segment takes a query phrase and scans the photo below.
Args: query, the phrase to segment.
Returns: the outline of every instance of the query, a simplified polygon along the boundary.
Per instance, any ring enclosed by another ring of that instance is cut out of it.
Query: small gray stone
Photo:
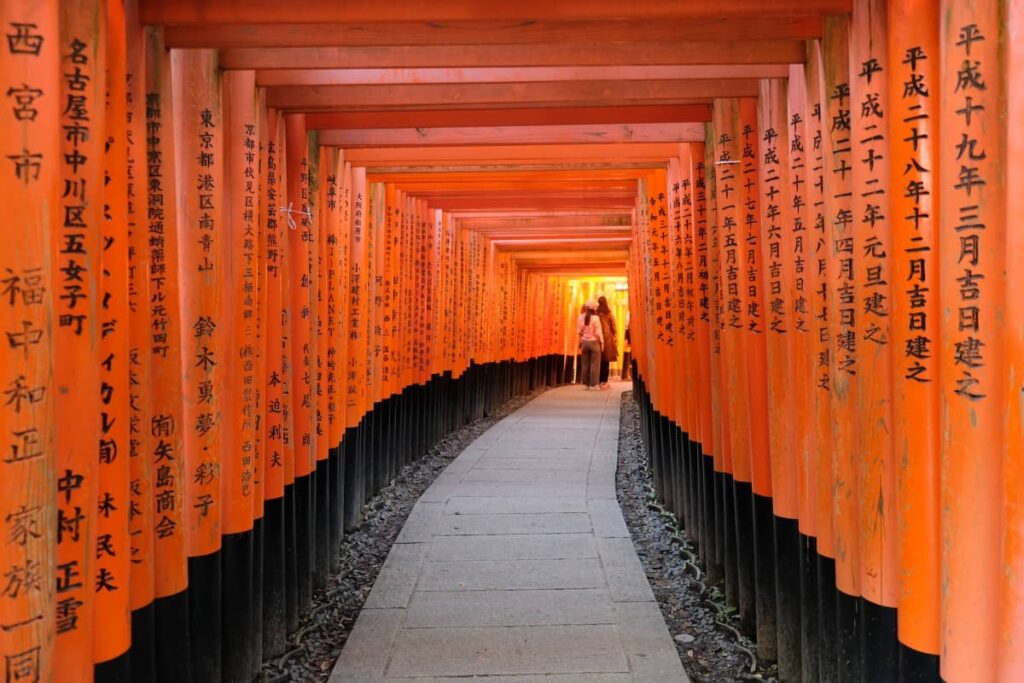
[[[695,637],[687,633],[681,633],[675,636],[676,641],[682,644],[686,644],[694,642]]]

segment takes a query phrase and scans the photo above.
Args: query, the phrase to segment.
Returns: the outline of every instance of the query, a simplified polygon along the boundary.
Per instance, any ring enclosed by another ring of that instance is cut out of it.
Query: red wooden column
[[[998,676],[1010,680],[1024,676],[1024,590],[1019,573],[1024,563],[1024,511],[1019,493],[1024,482],[1024,464],[1020,455],[1024,450],[1024,421],[1020,408],[1024,395],[1021,379],[1024,371],[1024,310],[1017,294],[1022,287],[1020,268],[1008,268],[1007,273],[1006,341],[1006,368],[1008,408],[1003,450],[1003,532],[1001,565],[1006,568],[1001,580]],[[1008,33],[1007,46],[1007,121],[1017,122],[1024,113],[1024,89],[1021,85],[1024,74],[1024,5],[1018,0],[1006,4]],[[1007,147],[1007,188],[1024,187],[1021,158],[1024,153],[1024,139],[1018,126],[1009,124]],[[1012,192],[1007,195],[1007,225],[1006,254],[1024,254],[1024,232],[1019,228],[1009,229],[1024,209],[1021,192]]]
[[[758,655],[768,661],[777,659],[775,561],[772,497],[772,458],[768,429],[768,397],[767,393],[765,292],[767,285],[761,252],[761,243],[764,238],[760,205],[760,181],[762,159],[759,153],[760,144],[758,132],[757,98],[741,98],[739,107],[741,194],[742,198],[739,261],[740,272],[744,355],[747,360],[747,405],[751,463],[753,544],[756,595],[755,603]]]
[[[855,384],[855,395],[857,459],[857,526],[863,617],[864,676],[871,680],[897,677],[896,637],[897,567],[896,465],[892,437],[892,323],[892,251],[890,169],[887,159],[891,156],[887,126],[890,105],[887,85],[891,70],[888,56],[886,4],[877,0],[856,0],[851,24],[849,69],[853,196],[852,201],[855,266],[854,287],[857,304],[855,359],[860,380]]]
[[[670,402],[666,413],[670,421],[669,429],[681,433],[671,435],[669,453],[673,510],[682,526],[688,526],[686,504],[689,497],[686,488],[686,463],[683,438],[687,431],[685,416],[686,408],[685,379],[688,369],[685,363],[683,317],[680,302],[681,282],[683,278],[682,209],[680,166],[678,157],[669,158],[669,171],[667,177],[668,236],[666,241],[667,275],[663,284],[661,297],[662,314],[665,319],[665,336],[670,366],[666,370],[679,379],[669,386]]]
[[[325,269],[326,230],[322,217],[322,173],[325,151],[318,143],[318,133],[314,131],[307,134],[307,157],[309,161],[306,182],[310,215],[311,247],[311,309],[312,315],[310,352],[313,358],[310,369],[313,388],[311,404],[313,413],[312,433],[315,477],[313,503],[313,532],[311,540],[313,548],[313,571],[312,580],[314,589],[323,587],[327,580],[331,558],[329,535],[331,505],[329,447],[325,430],[327,426],[327,408],[324,390],[324,371],[327,348],[327,331],[324,325],[326,316]]]
[[[98,475],[96,571],[106,582],[97,584],[96,596],[97,622],[100,626],[94,633],[94,656],[97,680],[125,679],[130,676],[128,651],[131,643],[129,514],[130,510],[130,388],[129,255],[128,212],[127,29],[124,4],[105,3],[106,45],[105,149],[100,264],[100,378],[101,424],[98,445]]]
[[[1006,100],[1003,3],[990,1],[973,3],[943,2],[940,11],[942,49],[939,166],[941,344],[938,349],[943,411],[941,522],[942,651],[941,674],[946,681],[996,680],[999,638],[999,580],[1006,568],[1000,566],[1000,499],[1003,490],[999,462],[982,456],[987,453],[1001,453],[1006,408],[1004,370],[1006,282],[1007,191],[1020,192],[1006,186],[1007,154],[1003,110]]]
[[[732,547],[734,551],[741,630],[753,637],[756,633],[756,593],[753,516],[751,420],[751,398],[747,388],[749,360],[745,327],[742,290],[747,285],[744,279],[746,195],[742,162],[743,142],[741,135],[739,99],[716,100],[713,109],[715,139],[714,156],[719,224],[719,264],[722,296],[720,325],[722,337],[721,371],[723,379],[721,404],[725,413],[728,436],[727,461],[731,463],[732,480],[725,494],[725,506],[728,531],[727,548]]]
[[[800,333],[794,326],[793,278],[794,274],[792,187],[790,183],[791,138],[787,116],[788,82],[774,79],[762,81],[758,112],[759,157],[762,165],[760,177],[762,236],[759,245],[761,252],[767,385],[768,449],[771,455],[772,505],[776,551],[772,560],[775,565],[779,675],[794,679],[801,675],[800,643],[800,540],[797,520],[801,461],[796,446],[798,431],[807,429],[792,398],[799,385],[792,353],[794,337]]]
[[[179,254],[175,130],[170,55],[164,47],[161,29],[147,29],[146,42],[145,114],[146,118],[146,253],[149,296],[146,308],[148,337],[143,352],[150,354],[151,397],[149,418],[142,428],[148,431],[152,472],[153,525],[156,604],[154,612],[157,669],[185,681],[191,677],[189,596],[187,512],[184,505],[186,488],[184,440],[187,428],[183,416],[183,377],[181,295],[179,284]]]
[[[0,5],[0,24],[5,34],[0,61],[0,90],[13,96],[0,115],[0,198],[5,208],[5,218],[20,229],[5,232],[5,247],[0,253],[0,388],[0,519],[5,520],[5,543],[0,544],[0,572],[6,575],[0,594],[0,658],[39,681],[54,680],[54,640],[56,600],[52,585],[56,557],[54,481],[58,459],[54,434],[60,427],[55,418],[54,350],[59,347],[51,320],[60,303],[55,294],[56,268],[52,246],[61,235],[50,234],[63,169],[61,137],[61,47],[58,2],[45,2],[6,2]]]
[[[728,442],[727,414],[723,409],[722,386],[722,293],[720,233],[717,191],[717,171],[715,151],[715,129],[708,124],[704,159],[707,215],[708,329],[708,391],[711,428],[710,451],[713,457],[712,477],[710,481],[709,504],[713,511],[714,550],[709,568],[709,580],[720,581],[725,575],[727,600],[736,605],[736,579],[732,556],[727,552],[724,497],[726,475],[731,473],[731,464],[727,464]]]
[[[248,627],[254,619],[254,517],[257,474],[256,449],[257,427],[257,274],[261,268],[257,230],[259,182],[258,169],[258,125],[255,73],[251,71],[230,71],[223,74],[224,180],[224,265],[220,317],[224,326],[225,349],[224,362],[225,376],[232,379],[226,384],[223,405],[223,452],[221,460],[222,490],[225,503],[222,531],[224,676],[235,681],[251,677],[254,642]]]
[[[150,351],[150,273],[147,188],[148,178],[146,120],[147,110],[145,44],[145,34],[137,15],[137,3],[129,2],[126,6],[127,43],[126,96],[127,101],[126,116],[126,221],[128,245],[129,406],[129,437],[126,451],[130,466],[129,528],[130,588],[130,606],[136,626],[132,628],[130,665],[132,678],[148,682],[155,678],[155,651],[154,606],[156,582],[153,480],[153,438],[148,427],[153,414],[152,355]]]
[[[892,297],[893,454],[898,464],[898,507],[897,512],[899,579],[897,628],[901,649],[900,671],[919,672],[922,677],[938,675],[940,592],[939,492],[941,421],[938,348],[941,323],[938,240],[939,212],[939,109],[943,85],[940,81],[939,13],[937,3],[917,0],[901,0],[889,4],[889,106],[890,190],[892,237]]]
[[[289,439],[289,370],[286,351],[288,336],[284,331],[285,321],[283,297],[284,259],[287,246],[287,215],[280,212],[283,196],[283,121],[279,113],[271,108],[267,116],[266,146],[261,167],[261,193],[264,210],[264,257],[261,265],[265,269],[266,333],[264,382],[265,406],[263,421],[266,443],[262,475],[264,492],[263,625],[263,648],[268,657],[284,653],[286,645],[287,620],[286,575],[286,485],[291,483],[286,476],[290,462],[287,451]]]
[[[285,119],[286,198],[286,209],[289,220],[287,234],[289,298],[290,386],[293,418],[291,436],[294,446],[295,544],[297,606],[300,613],[307,608],[312,597],[313,547],[312,543],[314,507],[313,498],[315,393],[314,370],[315,355],[312,351],[314,313],[313,308],[315,289],[312,279],[313,237],[312,221],[310,212],[308,178],[309,169],[308,142],[304,116],[300,114],[286,114]]]
[[[352,187],[348,318],[346,333],[348,341],[346,379],[346,416],[347,426],[353,439],[358,438],[355,431],[361,428],[367,411],[366,364],[369,324],[369,283],[367,223],[368,201],[365,168],[352,168]],[[351,528],[357,524],[362,503],[362,487],[363,453],[350,438],[352,449],[346,453],[345,474],[346,487],[345,504],[345,528]]]
[[[789,316],[790,344],[795,428],[792,443],[796,460],[800,548],[800,572],[801,674],[804,680],[816,680],[818,676],[819,637],[818,592],[818,457],[816,439],[819,433],[815,410],[815,397],[824,393],[816,384],[817,362],[814,343],[819,344],[813,307],[816,297],[817,268],[815,223],[818,209],[809,201],[815,190],[811,183],[812,173],[817,178],[821,170],[813,172],[811,160],[820,159],[820,137],[816,139],[810,134],[812,118],[808,103],[807,73],[803,65],[793,65],[790,70],[787,93],[789,185],[788,190],[791,232],[784,226],[783,248],[788,255],[791,312]],[[819,160],[813,167],[821,169]]]
[[[693,356],[696,375],[694,403],[697,409],[698,433],[698,472],[700,533],[702,538],[701,554],[711,576],[715,565],[714,500],[714,440],[711,395],[710,355],[711,327],[708,233],[708,201],[705,165],[705,144],[691,142],[687,176],[693,189],[693,220],[691,228],[694,268],[692,289],[694,329]]]
[[[101,307],[100,276],[101,228],[103,220],[103,168],[105,57],[102,8],[99,2],[84,0],[62,3],[59,44],[61,54],[59,99],[61,110],[61,192],[51,225],[52,285],[54,308],[54,396],[56,412],[55,450],[57,455],[55,468],[57,553],[56,563],[57,621],[54,660],[56,680],[92,681],[96,595],[95,587],[101,578],[96,560],[97,508],[99,476],[96,452],[101,433],[100,396],[100,354]],[[103,591],[120,590],[103,574]]]
[[[328,530],[328,546],[333,549],[341,539],[340,457],[338,449],[341,439],[339,420],[338,350],[340,335],[339,301],[343,295],[339,269],[340,257],[338,253],[343,199],[343,156],[338,148],[321,148],[323,174],[321,209],[323,240],[323,261],[321,267],[321,281],[324,287],[322,294],[324,304],[321,321],[325,343],[321,371],[323,411],[320,437],[328,450],[328,482],[331,500]]]
[[[693,146],[689,143],[680,145],[679,164],[679,227],[678,246],[680,250],[680,266],[673,299],[678,314],[677,318],[682,349],[680,354],[685,372],[680,390],[685,393],[683,422],[688,437],[685,444],[684,463],[686,470],[686,527],[699,544],[703,543],[700,525],[700,490],[698,445],[700,441],[699,421],[700,401],[698,392],[699,374],[696,350],[697,337],[696,330],[697,321],[696,254],[694,231],[696,216],[694,201],[696,192],[691,173],[691,166],[693,162]],[[625,324],[625,320],[616,320],[621,327]]]
[[[174,94],[179,207],[177,227],[181,280],[181,329],[186,480],[184,504],[188,517],[190,605],[193,675],[203,677],[222,675],[222,580],[221,533],[231,506],[223,484],[225,434],[232,426],[233,417],[227,413],[229,387],[225,380],[231,321],[224,317],[223,290],[229,283],[225,259],[228,252],[228,232],[225,219],[225,155],[220,76],[214,50],[171,51]]]
[[[807,99],[806,137],[810,145],[808,153],[808,190],[809,222],[811,284],[812,348],[815,371],[815,389],[813,403],[814,442],[813,459],[815,467],[817,550],[819,556],[816,577],[819,637],[818,676],[836,677],[835,548],[835,515],[833,507],[832,392],[832,335],[829,322],[837,315],[831,303],[834,284],[829,276],[829,264],[832,245],[829,214],[826,202],[826,179],[833,175],[826,169],[826,158],[831,154],[828,133],[832,121],[827,115],[827,97],[825,85],[822,46],[820,41],[808,42],[808,55],[805,72]]]
[[[859,676],[861,659],[856,641],[860,617],[859,587],[858,471],[856,395],[857,390],[857,317],[861,314],[855,288],[858,257],[854,248],[855,219],[852,211],[853,171],[851,111],[849,60],[849,20],[845,17],[828,17],[822,42],[824,80],[823,133],[825,148],[825,186],[827,274],[830,285],[828,306],[830,341],[832,451],[833,459],[831,497],[835,526],[837,657],[840,676]]]

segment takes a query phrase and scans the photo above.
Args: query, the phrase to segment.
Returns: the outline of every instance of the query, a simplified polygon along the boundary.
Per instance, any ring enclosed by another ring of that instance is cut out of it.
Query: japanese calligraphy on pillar
[[[1007,129],[1020,123],[1006,118],[1007,61],[1006,3],[992,0],[972,3],[943,2],[940,7],[942,52],[934,57],[942,62],[940,146],[940,239],[941,345],[939,362],[942,398],[941,523],[942,543],[942,676],[947,679],[998,679],[996,647],[1001,635],[997,614],[1001,600],[999,579],[1007,570],[1001,553],[1002,469],[983,455],[1001,446],[1006,422],[1004,396],[1009,384],[1005,381],[1006,297],[1020,295],[1006,290],[1006,271],[1016,267],[1013,254],[1006,250],[1007,232],[1020,230],[1018,225],[1007,222],[1007,192],[1020,193],[1020,187],[1007,187]]]
[[[266,436],[265,473],[265,499],[275,500],[283,496],[284,486],[285,384],[287,380],[285,372],[284,357],[281,351],[282,321],[282,295],[281,268],[283,241],[281,230],[279,189],[280,175],[278,136],[279,116],[275,110],[268,114],[268,132],[262,167],[263,181],[262,190],[265,209],[263,237],[264,244],[267,310],[266,331],[267,336],[265,370],[266,375],[264,428]]]
[[[859,312],[856,321],[858,342],[856,363],[863,379],[856,384],[857,475],[859,502],[858,519],[861,594],[876,604],[895,606],[897,594],[896,470],[889,427],[892,423],[892,395],[890,382],[867,381],[869,377],[891,377],[891,331],[890,254],[892,250],[888,129],[888,81],[890,74],[887,47],[886,7],[880,0],[857,0],[854,5],[850,44],[851,114],[854,239],[857,258],[855,286]]]
[[[365,222],[366,184],[365,169],[355,168],[352,172],[352,205],[349,282],[347,291],[349,299],[348,309],[349,313],[346,328],[348,343],[346,378],[346,410],[348,417],[348,427],[356,427],[365,412],[365,385],[363,376],[366,350],[366,307],[367,303]]]
[[[146,431],[152,470],[153,532],[156,573],[156,596],[162,597],[181,592],[187,585],[186,561],[187,555],[183,502],[184,432],[182,398],[182,349],[178,266],[179,258],[170,58],[158,29],[146,29],[146,96],[145,100],[146,142],[146,230],[148,293],[147,307],[149,337],[143,351],[149,355],[152,386],[159,386],[162,390],[151,393],[151,412],[141,427]]]
[[[152,414],[151,403],[150,305],[150,288],[149,236],[147,228],[147,152],[144,35],[136,16],[128,16],[128,29],[126,87],[126,214],[128,249],[129,405],[127,454],[130,462],[129,496],[128,507],[131,576],[130,605],[134,611],[153,602],[155,572],[153,538],[152,445],[148,422]]]
[[[100,432],[98,444],[98,481],[99,487],[96,553],[96,610],[98,627],[94,634],[96,662],[109,661],[127,652],[130,646],[129,588],[130,572],[128,541],[129,488],[130,468],[128,451],[129,429],[129,312],[128,308],[129,238],[127,234],[127,160],[126,19],[122,3],[107,3],[106,8],[106,52],[105,143],[101,237],[99,373],[100,377]]]
[[[996,172],[981,133],[988,122],[997,116],[998,103],[989,84],[995,76],[996,64],[983,60],[994,38],[975,24],[969,23],[957,28],[958,35],[952,50],[959,65],[943,85],[955,104],[959,126],[945,135],[947,150],[952,148],[955,180],[947,190],[955,205],[957,220],[954,226],[957,259],[955,300],[956,320],[952,353],[956,397],[968,402],[977,402],[986,399],[989,389],[983,382],[981,369],[986,366],[986,350],[992,343],[986,339],[996,331],[986,327],[986,255],[988,247],[986,243],[986,215],[983,197],[986,187]]]
[[[857,595],[859,589],[858,516],[858,492],[856,430],[857,318],[859,304],[856,297],[857,260],[855,253],[852,171],[852,138],[850,85],[849,20],[846,16],[826,18],[823,45],[825,113],[822,125],[826,142],[825,158],[826,216],[828,223],[828,278],[831,285],[829,307],[835,314],[829,319],[832,338],[831,444],[833,485],[831,491],[835,529],[837,587],[848,595]]]
[[[226,338],[232,325],[222,317],[222,289],[228,282],[223,256],[227,235],[224,217],[224,143],[220,81],[214,52],[209,50],[172,51],[174,93],[181,116],[181,139],[175,142],[184,186],[179,188],[181,212],[177,224],[181,274],[182,358],[184,377],[184,453],[187,473],[185,505],[189,522],[189,556],[203,556],[219,549],[223,515],[221,455],[225,428],[223,416],[227,398],[225,392]],[[164,500],[157,494],[156,517],[174,503],[171,495]]]
[[[231,385],[224,387],[223,454],[220,458],[226,507],[223,519],[223,534],[236,534],[251,529],[255,504],[255,486],[260,474],[257,464],[256,434],[261,426],[257,411],[257,387],[256,370],[258,348],[257,273],[259,267],[257,217],[258,176],[257,169],[258,140],[255,83],[255,74],[250,71],[232,71],[223,75],[224,127],[224,182],[226,186],[223,236],[227,245],[222,283],[231,296],[223,297],[217,317],[227,324],[223,334],[228,340],[223,359],[226,375],[232,378]]]
[[[0,52],[0,93],[6,94],[0,112],[0,192],[7,222],[13,228],[5,234],[5,248],[0,251],[0,427],[0,668],[4,681],[52,680],[52,629],[55,607],[51,569],[55,562],[51,530],[55,523],[53,508],[53,477],[55,458],[52,374],[54,339],[48,325],[54,306],[55,277],[50,268],[52,208],[57,196],[61,157],[58,144],[61,55],[57,1],[0,4]]]
[[[100,3],[84,1],[62,3],[61,28],[61,87],[62,179],[54,227],[55,395],[58,422],[77,425],[75,429],[57,429],[56,503],[57,507],[56,623],[57,641],[54,661],[57,679],[71,678],[92,664],[94,609],[93,591],[111,592],[120,588],[109,571],[101,572],[96,559],[96,522],[98,493],[97,448],[101,432],[99,345],[101,224],[103,219],[104,55],[99,43]],[[101,428],[111,428],[109,411]]]
[[[939,650],[940,569],[931,550],[939,547],[939,484],[940,398],[938,378],[940,328],[938,201],[939,151],[939,7],[934,3],[903,0],[889,4],[889,97],[890,193],[892,240],[892,339],[893,399],[895,456],[898,463],[898,517],[900,568],[898,601],[900,642],[920,651],[937,654]]]

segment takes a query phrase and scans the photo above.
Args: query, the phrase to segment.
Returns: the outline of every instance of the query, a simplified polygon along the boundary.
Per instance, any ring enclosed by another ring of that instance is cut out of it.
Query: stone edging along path
[[[696,563],[691,542],[678,528],[674,518],[654,502],[651,474],[647,466],[647,455],[640,432],[640,416],[631,392],[625,392],[622,397],[617,476],[618,500],[635,547],[662,613],[675,641],[680,658],[687,673],[693,682],[719,683],[723,681],[754,680],[775,681],[775,667],[761,668],[756,661],[756,645],[739,633],[735,610],[725,606],[724,597],[716,587],[704,585],[705,577]]]

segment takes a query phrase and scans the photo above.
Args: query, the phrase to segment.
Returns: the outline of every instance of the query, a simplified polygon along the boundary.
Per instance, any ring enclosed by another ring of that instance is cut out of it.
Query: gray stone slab
[[[478,674],[592,673],[629,671],[615,627],[607,625],[588,626],[548,626],[452,629],[443,628],[403,630],[397,635],[388,674],[395,676],[464,676]]]
[[[516,514],[562,512],[587,512],[587,503],[583,494],[574,497],[520,496],[470,497],[453,496],[449,498],[444,508],[445,514],[463,515],[486,514]]]
[[[457,488],[457,495],[464,497],[507,497],[529,496],[536,497],[569,497],[585,495],[585,484],[579,483],[547,482],[542,481],[528,482],[492,482],[464,481]],[[456,493],[453,489],[449,496]]]
[[[612,598],[616,602],[629,602],[654,601],[654,596],[634,548],[630,538],[599,538],[597,541],[599,554]]]
[[[631,538],[617,500],[593,499],[588,501],[588,508],[595,536],[602,538]]]
[[[515,440],[509,439],[497,443],[485,452],[483,457],[530,457],[546,459],[571,459],[583,456],[588,458],[592,447],[586,446],[567,448],[551,448],[527,447]]]
[[[591,465],[591,459],[589,455],[579,455],[557,458],[502,455],[493,455],[489,454],[475,463],[474,470],[521,470],[535,473],[535,477],[546,477],[550,471],[578,471],[589,472]]]
[[[420,566],[426,554],[427,544],[394,544],[379,573],[363,609],[402,608],[407,605],[416,583]]]
[[[583,483],[588,481],[588,469],[580,468],[572,470],[545,470],[541,476],[536,469],[531,470],[515,469],[485,469],[477,467],[466,473],[464,481],[469,482],[473,481],[494,482],[535,482],[541,479],[546,482],[569,483]]]
[[[453,563],[445,562],[424,562],[421,566],[421,572],[416,591],[452,591],[605,588],[606,578],[597,559],[564,559],[559,560],[526,560],[484,561]]]
[[[614,480],[609,478],[604,478],[588,482],[587,487],[587,498],[591,500],[617,500],[617,495]]]
[[[382,680],[387,667],[392,645],[404,619],[405,611],[401,609],[385,610],[373,610],[363,609],[337,661],[329,679],[329,683],[370,683]]]
[[[588,513],[541,513],[537,514],[514,514],[442,515],[437,528],[437,535],[479,535],[566,534],[589,533],[592,529]]]
[[[525,675],[497,676],[445,677],[417,677],[413,678],[399,677],[387,677],[387,683],[531,683],[634,683],[634,678],[629,674],[586,673],[586,674]]]
[[[636,683],[686,683],[688,678],[682,666],[676,649],[657,604],[652,602],[640,603],[617,603],[615,607],[620,637]]]
[[[444,502],[459,489],[463,474],[458,472],[446,473],[448,472],[442,472],[421,497],[419,501],[426,502]]]
[[[408,608],[405,627],[413,628],[508,626],[590,624],[616,624],[616,615],[606,591],[594,589],[581,590],[456,591],[452,592],[416,592]]]
[[[597,557],[597,548],[592,533],[578,534],[502,535],[476,536],[439,536],[430,544],[427,556],[431,561],[457,562],[462,561],[527,559],[584,559]]]
[[[420,501],[414,506],[395,542],[400,544],[409,543],[422,543],[432,540],[444,508],[444,503],[433,503]]]

